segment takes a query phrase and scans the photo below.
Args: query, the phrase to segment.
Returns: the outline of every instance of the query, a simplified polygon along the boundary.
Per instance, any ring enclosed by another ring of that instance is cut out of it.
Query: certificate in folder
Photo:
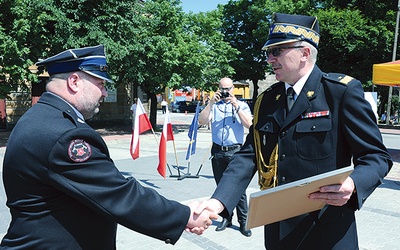
[[[353,166],[346,167],[307,178],[286,184],[265,190],[253,193],[250,196],[248,214],[246,225],[247,229],[269,224],[313,211],[319,210],[324,207],[325,203],[308,199],[309,194],[319,191],[319,188],[327,185],[342,184],[353,170]]]

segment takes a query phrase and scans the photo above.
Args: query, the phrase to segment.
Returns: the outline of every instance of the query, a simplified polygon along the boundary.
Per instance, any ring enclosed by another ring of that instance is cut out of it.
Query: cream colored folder
[[[311,200],[308,198],[309,194],[318,191],[321,186],[343,183],[353,170],[352,166],[343,168],[325,173],[300,180],[265,190],[253,193],[250,196],[247,223],[246,225],[247,229],[269,224],[306,213],[318,210],[324,207],[325,203]]]

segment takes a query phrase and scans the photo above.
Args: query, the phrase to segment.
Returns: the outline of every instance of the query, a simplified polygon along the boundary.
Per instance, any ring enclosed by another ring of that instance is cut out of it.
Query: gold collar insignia
[[[307,97],[310,98],[314,96],[315,92],[313,91],[308,91],[307,93]]]

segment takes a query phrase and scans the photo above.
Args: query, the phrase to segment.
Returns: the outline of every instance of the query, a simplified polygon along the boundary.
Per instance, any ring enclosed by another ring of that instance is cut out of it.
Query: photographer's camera
[[[230,96],[229,93],[230,92],[221,92],[220,96],[222,97],[220,98],[226,98]]]

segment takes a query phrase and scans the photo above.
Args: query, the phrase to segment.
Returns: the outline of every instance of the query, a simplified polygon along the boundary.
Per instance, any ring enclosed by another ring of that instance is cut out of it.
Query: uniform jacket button
[[[284,160],[286,157],[286,155],[284,154],[281,155],[281,160]]]
[[[171,244],[171,239],[166,239],[165,242],[167,244]]]

